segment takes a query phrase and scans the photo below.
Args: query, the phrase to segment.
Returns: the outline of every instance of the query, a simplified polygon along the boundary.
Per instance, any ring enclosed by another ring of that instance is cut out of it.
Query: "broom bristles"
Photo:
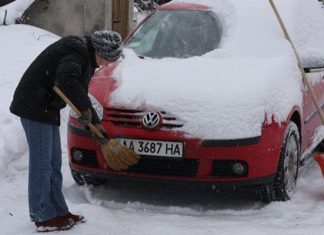
[[[116,171],[120,171],[128,169],[130,165],[131,166],[135,164],[139,161],[140,157],[140,156],[133,151],[133,150],[126,147],[121,144],[117,141],[113,139],[110,139],[107,143],[102,145],[101,148],[103,154],[106,162],[109,167],[113,170]]]

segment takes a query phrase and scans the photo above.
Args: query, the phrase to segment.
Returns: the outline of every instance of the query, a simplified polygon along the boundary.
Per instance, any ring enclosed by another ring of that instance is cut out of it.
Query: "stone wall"
[[[112,20],[113,0],[36,0],[25,13],[24,18],[24,22],[50,31],[61,36],[74,35],[87,35],[97,30],[104,29],[112,29]],[[132,19],[133,0],[129,0],[130,4],[130,8],[125,10],[130,14],[130,19]],[[125,27],[128,27],[129,22],[127,22]]]

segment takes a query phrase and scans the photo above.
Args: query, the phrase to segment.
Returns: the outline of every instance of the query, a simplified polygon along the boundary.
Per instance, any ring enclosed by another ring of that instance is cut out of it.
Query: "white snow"
[[[303,173],[299,180],[296,192],[290,202],[274,202],[267,205],[256,202],[254,195],[230,194],[219,194],[211,190],[204,190],[188,187],[177,187],[149,184],[122,184],[112,183],[96,188],[86,186],[80,187],[76,185],[70,175],[66,149],[66,127],[67,109],[62,112],[62,124],[61,131],[63,158],[64,192],[69,206],[72,212],[84,214],[88,221],[84,224],[78,225],[69,231],[52,234],[68,234],[87,235],[91,234],[106,235],[126,234],[131,235],[197,235],[208,235],[212,234],[227,235],[235,234],[260,235],[284,234],[289,235],[317,235],[323,233],[324,209],[324,181],[318,166],[313,164]],[[29,222],[27,198],[28,153],[25,137],[18,118],[8,112],[13,93],[24,71],[36,56],[49,44],[55,41],[58,37],[48,32],[32,27],[22,25],[0,26],[0,155],[0,235],[36,234],[33,224]],[[324,132],[320,128],[317,133]],[[240,63],[236,68],[241,68]]]
[[[285,57],[265,60],[245,59],[229,59],[197,58],[182,60],[175,59],[151,60],[143,61],[132,57],[128,64],[129,53],[120,70],[121,74],[120,87],[113,94],[113,104],[139,107],[144,105],[161,107],[168,112],[176,114],[185,121],[184,131],[199,137],[225,139],[251,137],[260,135],[261,127],[266,113],[270,114],[275,113],[275,119],[284,120],[293,105],[300,100],[300,93],[296,93],[300,87],[299,73],[295,71],[295,64]],[[289,77],[298,79],[285,79]],[[206,122],[209,125],[201,125]]]
[[[324,23],[324,12],[323,3],[318,1],[302,0],[291,0],[281,1],[275,0],[276,3],[288,30],[293,41],[302,59],[305,66],[310,67],[322,66],[324,59],[324,39],[323,41],[324,33],[323,27]]]
[[[302,97],[302,81],[296,58],[289,43],[285,40],[268,1],[252,0],[241,1],[233,0],[205,0],[200,2],[209,5],[222,20],[226,31],[220,48],[213,51],[203,56],[184,59],[167,58],[160,60],[146,58],[142,59],[136,58],[132,52],[126,52],[126,58],[114,76],[119,82],[119,86],[112,96],[112,104],[138,108],[142,106],[159,108],[178,116],[186,123],[180,130],[196,137],[216,139],[232,139],[259,136],[266,115],[270,121],[272,114],[277,122],[285,121],[294,104],[301,107]],[[173,2],[187,2],[198,3],[193,0],[177,0]]]
[[[36,55],[42,51],[49,43],[57,39],[58,37],[46,31],[26,26],[15,25],[11,26],[1,26],[0,47],[0,61],[1,71],[0,78],[1,84],[0,101],[0,116],[1,134],[4,138],[0,139],[0,166],[0,173],[5,169],[15,171],[9,164],[13,159],[12,158],[17,158],[26,152],[25,137],[24,135],[17,135],[14,133],[21,133],[22,129],[21,125],[19,125],[18,118],[12,116],[8,114],[11,99],[12,99],[14,90],[20,77],[27,68]]]
[[[9,24],[13,24],[17,21],[16,20],[20,18],[25,11],[35,0],[15,0],[15,1],[2,7],[0,7],[0,25],[4,24],[4,21],[7,25]]]

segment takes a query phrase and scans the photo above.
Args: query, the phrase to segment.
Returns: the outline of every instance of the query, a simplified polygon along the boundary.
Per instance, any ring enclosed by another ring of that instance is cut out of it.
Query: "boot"
[[[73,220],[69,218],[65,218],[57,216],[53,218],[45,221],[39,222],[35,222],[35,224],[37,232],[47,232],[63,230],[67,230],[71,229],[74,225],[75,224],[74,220]]]
[[[85,217],[81,215],[75,215],[69,212],[65,215],[61,216],[61,218],[65,219],[69,219],[73,220],[74,224],[83,223],[87,222],[86,221]]]

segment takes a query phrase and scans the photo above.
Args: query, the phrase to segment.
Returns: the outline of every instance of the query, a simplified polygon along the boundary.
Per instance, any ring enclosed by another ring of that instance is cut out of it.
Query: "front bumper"
[[[153,132],[149,132],[139,129],[134,130],[112,126],[108,123],[104,123],[104,127],[110,131],[110,137],[114,138],[119,137],[123,137],[143,139],[153,139],[173,141],[183,141],[185,145],[184,156],[182,159],[172,159],[143,157],[140,163],[136,166],[127,171],[117,173],[109,169],[106,164],[100,149],[100,146],[92,140],[90,131],[79,127],[70,122],[68,129],[68,138],[69,158],[71,169],[81,173],[92,175],[99,178],[121,177],[125,178],[169,181],[205,182],[203,183],[245,185],[271,182],[277,170],[283,134],[286,127],[284,123],[280,126],[274,123],[263,128],[261,137],[250,138],[238,140],[205,140],[185,138],[183,136],[161,131]],[[228,173],[230,166],[236,162],[241,162],[247,165],[247,171],[245,175],[239,176],[235,176]],[[87,151],[91,154],[92,158],[91,162],[79,163],[72,158],[73,153],[76,149]],[[114,133],[126,133],[123,136],[119,135],[115,137]]]
[[[135,175],[130,176],[126,174],[110,174],[98,172],[97,171],[80,169],[79,167],[75,167],[72,165],[70,165],[71,170],[78,174],[85,175],[92,177],[96,179],[121,181],[128,182],[131,180],[131,182],[142,182],[146,183],[149,182],[154,184],[157,183],[161,184],[184,185],[189,185],[187,184],[202,186],[200,185],[213,187],[221,189],[224,188],[228,188],[232,189],[236,187],[252,187],[261,185],[265,185],[273,182],[275,175],[272,175],[260,178],[248,180],[232,181],[215,181],[195,180],[191,181],[179,179],[180,178],[173,178],[172,182],[168,179],[162,178],[143,177]]]

